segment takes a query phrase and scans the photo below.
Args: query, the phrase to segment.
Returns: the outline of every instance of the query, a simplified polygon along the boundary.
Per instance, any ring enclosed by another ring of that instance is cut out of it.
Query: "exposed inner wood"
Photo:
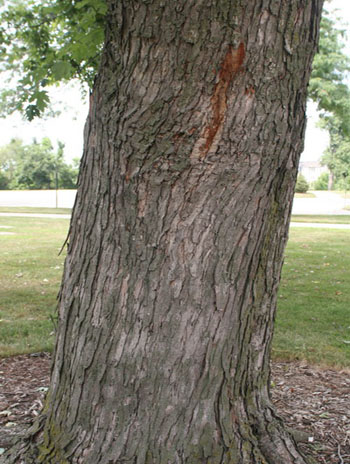
[[[244,44],[242,41],[236,50],[230,45],[224,59],[219,72],[217,84],[215,86],[213,96],[211,97],[212,117],[209,125],[204,130],[202,136],[205,140],[200,149],[201,154],[201,158],[205,157],[209,150],[223,122],[227,108],[227,94],[229,87],[235,76],[242,68],[245,56],[245,49]]]

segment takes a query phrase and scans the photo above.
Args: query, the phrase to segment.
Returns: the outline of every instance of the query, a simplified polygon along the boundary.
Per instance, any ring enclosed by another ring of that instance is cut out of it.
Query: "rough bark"
[[[85,130],[85,147],[76,205],[74,209],[59,307],[59,328],[50,393],[36,438],[22,445],[22,462],[92,464],[134,463],[141,464],[190,463],[225,464],[305,464],[305,460],[273,410],[269,397],[269,359],[277,292],[298,165],[304,136],[306,89],[317,41],[322,0],[246,0],[110,1],[105,48]]]

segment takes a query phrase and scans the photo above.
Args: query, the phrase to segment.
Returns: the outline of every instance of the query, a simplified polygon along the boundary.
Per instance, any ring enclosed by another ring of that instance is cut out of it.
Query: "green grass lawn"
[[[317,196],[313,193],[311,192],[308,192],[304,193],[295,193],[294,196],[296,198],[314,198]]]
[[[56,300],[63,267],[64,255],[58,256],[59,251],[65,239],[69,223],[69,219],[44,219],[40,218],[0,217],[0,356],[31,352],[51,350],[53,345],[53,334],[54,328],[51,319],[56,307]]]
[[[349,277],[350,259],[349,241],[350,231],[346,230],[291,228],[278,300],[278,308],[272,358],[288,360],[304,359],[311,363],[339,367],[350,367],[350,344],[345,342],[350,342],[350,281]],[[52,350],[54,342],[54,326],[51,318],[55,316],[56,300],[62,274],[64,257],[58,253],[65,239],[69,223],[68,219],[53,219],[10,217],[0,217],[0,357],[14,354]],[[14,235],[1,235],[6,232]]]
[[[318,229],[297,229],[291,228],[289,241],[286,253],[281,284],[279,293],[276,325],[273,349],[273,355],[275,359],[304,359],[312,363],[337,367],[350,367],[350,281],[349,277],[350,259],[350,231],[346,230]]]
[[[347,191],[343,190],[337,190],[333,192],[337,194],[340,196],[345,199],[349,199],[350,197],[350,192],[348,189]]]
[[[314,223],[321,223],[346,224],[350,224],[350,215],[292,215],[291,221],[293,222]]]

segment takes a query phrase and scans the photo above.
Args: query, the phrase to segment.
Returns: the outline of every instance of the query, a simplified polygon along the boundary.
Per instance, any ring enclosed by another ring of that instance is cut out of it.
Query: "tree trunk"
[[[327,187],[328,191],[332,191],[333,190],[334,182],[334,174],[330,169],[329,172],[328,185]]]
[[[269,399],[269,359],[277,292],[305,123],[306,89],[317,41],[322,0],[253,0],[218,1],[110,0],[105,48],[85,130],[85,148],[76,204],[74,209],[59,307],[59,329],[50,392],[36,439],[21,447],[23,463],[136,464],[198,463],[217,464],[301,464],[306,462],[276,415]]]

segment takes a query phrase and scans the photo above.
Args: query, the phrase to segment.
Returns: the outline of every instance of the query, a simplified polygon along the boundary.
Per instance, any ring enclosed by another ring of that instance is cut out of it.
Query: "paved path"
[[[4,190],[0,190],[0,206],[5,207],[44,207],[53,208],[57,207],[66,208],[72,208],[74,204],[76,194],[76,190]]]
[[[26,217],[35,218],[33,217],[41,218],[64,219],[70,219],[70,215],[66,214],[47,214],[41,213],[43,214],[29,213],[0,213],[0,218],[1,216],[8,217]],[[350,224],[341,224],[319,223],[315,223],[291,222],[291,227],[320,228],[346,229],[350,229]]]
[[[315,191],[315,198],[295,198],[293,204],[293,214],[335,214],[339,215],[346,214],[350,214],[350,211],[343,210],[345,206],[350,206],[350,191],[346,200],[334,192],[322,191]],[[30,191],[0,191],[0,206],[32,206],[55,207],[55,201],[53,200],[47,205],[46,200],[51,196],[55,199],[56,192],[54,190],[44,191],[43,190],[37,191],[32,190]],[[57,192],[62,196],[62,204],[59,204],[60,207],[73,207],[76,190],[61,190]],[[64,218],[64,215],[59,216]],[[10,215],[13,213],[7,213]],[[28,212],[28,218],[30,216]]]
[[[348,198],[343,198],[338,194],[334,192],[322,191],[314,191],[315,198],[294,198],[293,205],[292,214],[334,215],[350,215],[350,210],[344,210],[344,207],[350,207],[350,193]]]
[[[300,228],[304,227],[305,228],[322,228],[341,229],[350,229],[350,224],[340,224],[320,223],[313,223],[291,222],[290,227],[295,227]]]

